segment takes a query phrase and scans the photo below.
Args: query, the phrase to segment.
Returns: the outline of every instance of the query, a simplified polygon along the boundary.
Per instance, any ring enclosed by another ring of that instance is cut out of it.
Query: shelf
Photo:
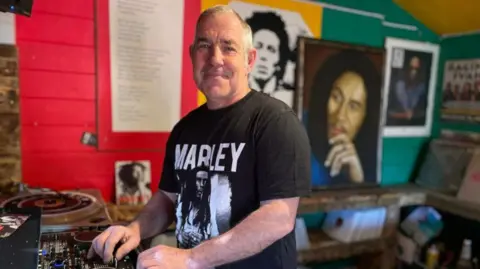
[[[399,207],[411,205],[420,205],[425,203],[426,198],[424,189],[413,185],[403,185],[398,187],[379,187],[359,189],[320,190],[312,192],[312,194],[308,197],[302,198],[299,206],[298,213],[301,214],[323,212],[334,210],[367,208],[381,206],[397,206]]]
[[[395,237],[380,238],[358,242],[350,243],[343,243],[330,238],[330,237],[320,230],[309,230],[309,239],[311,243],[310,249],[298,251],[297,259],[300,264],[306,264],[316,262],[323,262],[353,257],[365,254],[383,252],[385,249],[394,247],[395,243]]]
[[[468,219],[476,221],[480,221],[480,204],[478,204],[460,200],[454,196],[444,194],[432,191],[425,191],[427,199],[426,200],[425,205],[431,206],[443,211],[462,217]]]

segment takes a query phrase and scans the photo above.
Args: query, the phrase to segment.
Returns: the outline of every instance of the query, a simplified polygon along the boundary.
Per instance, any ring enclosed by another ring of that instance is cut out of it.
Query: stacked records
[[[466,170],[472,158],[474,152],[477,145],[469,143],[441,140],[435,140],[430,143],[427,155],[422,165],[418,176],[415,180],[417,184],[427,188],[442,192],[449,194],[456,195],[463,181]]]

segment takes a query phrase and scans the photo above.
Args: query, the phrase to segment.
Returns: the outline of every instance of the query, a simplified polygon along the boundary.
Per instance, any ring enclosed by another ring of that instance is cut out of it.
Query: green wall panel
[[[383,46],[382,25],[380,20],[376,18],[361,16],[336,10],[324,9],[323,15],[322,38],[323,39],[348,43],[372,46],[381,47]],[[331,26],[325,24],[329,21],[335,24]]]
[[[359,10],[368,12],[372,12],[377,13],[384,16],[385,4],[384,2],[391,0],[367,0],[369,1],[361,0],[321,0],[320,3],[324,3],[343,7]]]
[[[328,3],[370,12],[381,13],[376,15],[359,12],[346,12],[346,10],[339,9],[325,8],[323,13],[322,32],[322,39],[378,47],[383,47],[385,38],[392,37],[436,43],[439,43],[439,37],[421,24],[391,1],[377,0],[334,1],[325,1]],[[382,177],[382,185],[402,184],[409,181],[416,164],[418,154],[426,142],[428,142],[428,138],[386,138],[383,140]],[[384,21],[377,15],[383,15],[386,20],[390,22],[411,25],[418,30],[401,29],[385,26]]]
[[[444,65],[447,60],[462,59],[480,58],[480,34],[475,34],[473,35],[468,35],[443,39],[441,42],[441,50],[439,62],[436,96],[436,105],[434,113],[435,117],[433,123],[433,136],[437,137],[440,133],[441,129],[449,129],[461,131],[469,131],[480,132],[480,124],[475,124],[463,122],[448,123],[440,120],[441,115],[440,112],[444,69]]]

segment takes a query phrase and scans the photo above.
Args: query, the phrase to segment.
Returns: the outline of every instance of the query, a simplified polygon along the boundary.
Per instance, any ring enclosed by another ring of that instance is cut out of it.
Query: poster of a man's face
[[[386,119],[384,133],[385,136],[428,136],[430,132],[433,104],[433,99],[435,79],[438,45],[399,39],[389,38],[386,41],[387,57],[385,76],[385,117]]]
[[[289,38],[285,28],[285,24],[281,16],[274,12],[269,11],[267,12],[253,12],[252,16],[246,19],[252,30],[253,40],[253,44],[257,51],[257,60],[251,73],[249,79],[250,85],[255,85],[258,90],[268,93],[272,93],[283,85],[283,79],[285,72],[286,64],[290,57]]]
[[[315,29],[311,29],[308,22],[303,19],[311,17],[292,10],[275,8],[265,5],[244,2],[242,1],[231,1],[229,4],[249,25],[252,31],[253,45],[257,51],[257,58],[252,71],[249,76],[249,84],[252,89],[263,92],[284,102],[289,106],[293,106],[295,86],[295,73],[297,50],[297,39],[301,36],[315,36]],[[298,5],[308,5],[312,6],[311,10],[319,9],[318,4],[314,3],[295,3]],[[282,0],[283,7],[287,5],[288,0]],[[275,1],[268,4],[275,5]],[[321,22],[315,22],[318,26]]]
[[[315,187],[343,187],[362,184],[377,184],[380,179],[378,165],[380,158],[379,150],[381,141],[379,133],[381,118],[381,100],[382,84],[381,71],[383,67],[384,50],[375,48],[359,47],[307,38],[301,38],[299,49],[299,63],[305,63],[299,67],[297,81],[299,86],[297,112],[302,119],[307,129],[312,149],[312,182]]]
[[[117,204],[124,205],[139,205],[146,204],[152,195],[151,186],[151,167],[149,161],[118,161],[115,163],[116,169],[116,198]]]

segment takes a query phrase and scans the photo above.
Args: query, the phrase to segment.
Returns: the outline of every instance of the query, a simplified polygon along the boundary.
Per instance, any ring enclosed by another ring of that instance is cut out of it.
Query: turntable
[[[62,231],[78,227],[93,226],[106,226],[112,223],[105,203],[99,191],[94,189],[90,189],[73,191],[66,191],[58,192],[49,190],[33,191],[30,188],[28,191],[19,194],[3,202],[0,207],[12,208],[38,207],[42,208],[42,232],[51,232]]]

